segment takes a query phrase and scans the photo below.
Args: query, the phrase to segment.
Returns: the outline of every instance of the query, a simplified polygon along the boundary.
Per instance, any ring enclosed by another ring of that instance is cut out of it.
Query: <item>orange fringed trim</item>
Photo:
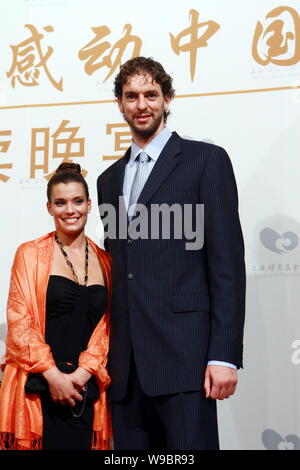
[[[0,433],[0,450],[42,450],[42,438],[31,440],[33,441],[26,440],[16,439],[13,433]],[[91,450],[111,450],[111,439],[108,440],[102,439],[102,432],[98,431],[94,431],[92,437],[92,445]]]
[[[102,432],[98,431],[94,431],[92,435],[92,443],[91,450],[110,450],[109,441],[102,438]]]
[[[40,437],[29,440],[16,439],[14,434],[5,432],[1,432],[3,433],[0,433],[0,450],[41,450],[42,448],[42,440]]]
[[[30,441],[28,440],[16,439],[13,433],[6,433],[2,432],[0,435],[0,450],[42,450],[42,438],[37,438]],[[111,439],[102,439],[102,431],[94,431],[92,435],[92,445],[91,450],[111,450]]]

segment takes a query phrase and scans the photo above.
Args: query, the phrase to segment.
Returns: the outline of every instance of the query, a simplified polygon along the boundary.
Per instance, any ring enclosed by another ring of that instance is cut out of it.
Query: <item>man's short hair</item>
[[[137,74],[140,75],[148,74],[161,86],[162,92],[164,96],[168,96],[172,99],[173,97],[174,99],[175,91],[172,86],[173,79],[170,75],[166,73],[163,67],[159,62],[155,61],[151,58],[146,58],[141,56],[129,60],[122,65],[121,64],[120,70],[114,81],[114,94],[116,98],[122,98],[123,87],[127,82],[129,77]]]
[[[166,73],[162,65],[158,62],[153,60],[154,59],[140,56],[129,60],[122,65],[119,72],[115,78],[114,83],[114,94],[117,99],[122,97],[123,87],[127,82],[129,77],[137,74],[142,75],[149,74],[155,82],[161,86],[162,93],[164,97],[167,96],[173,99],[175,95],[175,91],[172,85],[173,80],[171,76]],[[164,113],[164,121],[166,124],[167,118],[170,112],[168,111]]]

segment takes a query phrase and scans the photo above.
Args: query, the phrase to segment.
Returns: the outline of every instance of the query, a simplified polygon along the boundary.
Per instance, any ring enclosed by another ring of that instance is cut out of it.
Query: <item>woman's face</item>
[[[76,235],[83,231],[87,220],[87,215],[91,207],[91,200],[86,198],[84,187],[80,182],[70,182],[66,184],[60,182],[52,187],[51,198],[51,202],[47,202],[47,207],[49,214],[53,216],[56,229],[57,232],[60,232],[66,235]]]

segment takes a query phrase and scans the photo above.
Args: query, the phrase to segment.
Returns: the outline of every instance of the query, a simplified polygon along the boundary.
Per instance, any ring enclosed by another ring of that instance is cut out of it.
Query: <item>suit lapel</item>
[[[175,158],[181,154],[181,140],[177,133],[174,131],[172,135],[159,156],[139,197],[138,204],[142,204],[145,206],[149,203],[153,196],[179,163],[181,159]],[[130,148],[129,148],[122,159],[120,159],[111,174],[109,179],[111,194],[111,201],[114,207],[120,209],[119,204],[119,197],[123,195],[123,183],[126,164],[130,156]],[[125,206],[121,208],[125,211]]]
[[[126,208],[123,197],[123,184],[124,178],[125,168],[130,156],[130,147],[126,152],[123,158],[120,159],[114,166],[113,170],[110,175],[108,180],[109,186],[110,196],[110,204],[115,208],[116,214],[116,229],[117,233],[119,233],[127,230],[128,221]]]
[[[120,159],[114,169],[110,176],[110,186],[112,197],[113,199],[118,201],[119,196],[123,196],[123,186],[124,176],[126,164],[127,163],[130,156],[130,147],[126,152],[123,158]]]
[[[178,158],[176,158],[181,152],[181,145],[180,138],[177,133],[174,132],[160,154],[158,159],[156,162],[142,191],[139,198],[138,203],[141,204],[147,205],[153,196],[168,177],[181,160]]]

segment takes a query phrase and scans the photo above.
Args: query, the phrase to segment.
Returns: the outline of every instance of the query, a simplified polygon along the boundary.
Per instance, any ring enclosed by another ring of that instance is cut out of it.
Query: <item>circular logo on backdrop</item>
[[[266,449],[271,450],[300,450],[300,438],[296,435],[290,434],[284,437],[283,437],[272,429],[266,429],[262,434],[262,441]]]
[[[299,239],[296,233],[290,231],[286,231],[282,235],[271,228],[267,227],[262,229],[260,233],[260,239],[263,245],[269,250],[275,253],[282,254],[289,252],[293,250],[297,247],[299,243]]]

